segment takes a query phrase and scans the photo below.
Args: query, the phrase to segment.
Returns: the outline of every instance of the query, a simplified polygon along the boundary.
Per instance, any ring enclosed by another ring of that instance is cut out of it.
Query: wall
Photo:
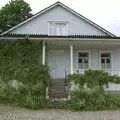
[[[27,23],[16,29],[11,32],[11,33],[22,34],[48,34],[48,21],[64,21],[68,22],[68,35],[72,35],[76,34],[83,35],[106,35],[105,33],[100,30],[97,29],[93,26],[86,22],[80,18],[67,11],[67,10],[59,6],[56,7],[45,13],[39,16]]]

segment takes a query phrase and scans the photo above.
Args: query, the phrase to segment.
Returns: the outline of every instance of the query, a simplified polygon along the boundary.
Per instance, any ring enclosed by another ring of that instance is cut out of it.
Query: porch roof
[[[93,35],[75,35],[77,34],[73,35],[61,36],[54,35],[50,35],[36,34],[8,34],[4,35],[0,35],[0,37],[19,37],[17,38],[22,37],[27,37],[40,38],[92,38],[97,39],[95,38],[100,39],[102,38],[107,39],[120,39],[120,37],[114,36],[107,36]]]
[[[43,41],[43,40],[48,41],[85,41],[83,42],[92,41],[102,41],[106,42],[110,41],[109,42],[111,41],[112,43],[115,42],[119,42],[120,44],[120,37],[115,36],[111,37],[113,36],[104,36],[88,35],[76,35],[60,36],[56,36],[52,35],[54,36],[49,35],[33,34],[8,34],[4,35],[0,35],[0,41],[9,40],[15,40],[29,38],[30,40],[34,40]]]

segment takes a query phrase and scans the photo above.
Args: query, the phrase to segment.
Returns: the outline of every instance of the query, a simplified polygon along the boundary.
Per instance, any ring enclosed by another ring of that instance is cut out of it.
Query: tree
[[[2,32],[9,29],[14,26],[27,19],[31,17],[32,16],[31,12],[32,10],[29,4],[27,3],[23,0],[10,0],[5,6],[0,9],[0,31]]]

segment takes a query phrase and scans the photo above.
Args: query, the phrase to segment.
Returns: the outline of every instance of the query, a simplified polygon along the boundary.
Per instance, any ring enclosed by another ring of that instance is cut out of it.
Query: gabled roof
[[[48,11],[57,6],[61,6],[62,7],[71,13],[79,17],[85,21],[93,26],[99,30],[103,32],[107,35],[112,37],[116,36],[115,35],[106,30],[100,26],[88,19],[75,11],[62,3],[58,1],[59,2],[57,2],[50,6],[35,14],[35,15],[28,19],[15,26],[8,30],[2,33],[1,35],[3,35],[7,34],[12,31],[18,28],[28,22],[34,19],[40,15]]]

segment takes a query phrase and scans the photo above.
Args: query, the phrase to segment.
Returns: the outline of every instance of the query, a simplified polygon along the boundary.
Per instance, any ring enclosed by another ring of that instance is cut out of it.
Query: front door
[[[48,64],[50,68],[50,74],[53,79],[65,78],[66,70],[66,65],[67,59],[66,58],[65,51],[63,50],[51,50],[53,51],[49,51],[48,60]]]

